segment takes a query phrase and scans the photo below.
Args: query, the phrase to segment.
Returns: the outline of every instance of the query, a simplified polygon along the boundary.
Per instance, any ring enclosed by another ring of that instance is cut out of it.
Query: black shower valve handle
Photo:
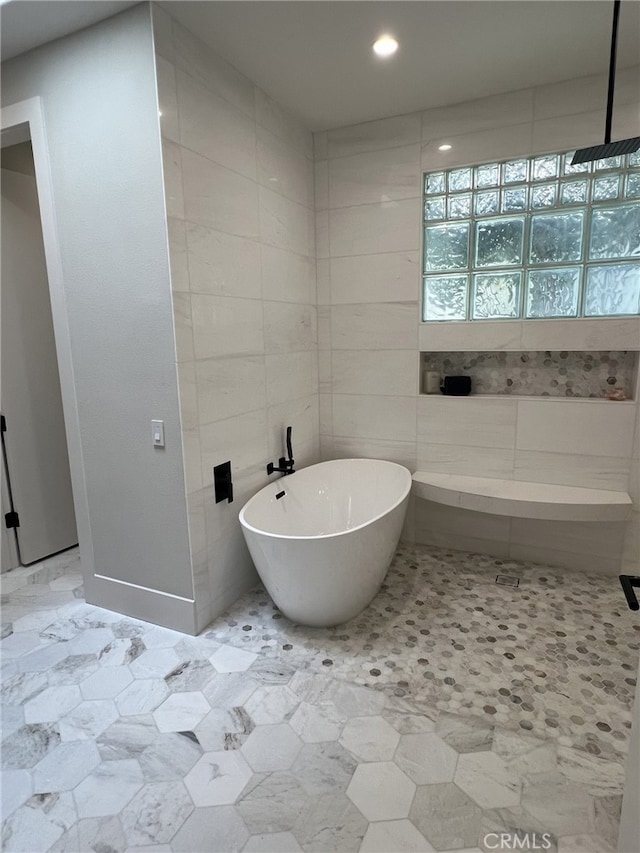
[[[293,463],[294,461],[293,457],[292,444],[292,427],[287,425],[286,432],[286,446],[289,460]]]
[[[620,575],[619,579],[627,601],[629,608],[634,611],[640,610],[640,604],[637,599],[634,589],[634,587],[640,587],[640,576]]]

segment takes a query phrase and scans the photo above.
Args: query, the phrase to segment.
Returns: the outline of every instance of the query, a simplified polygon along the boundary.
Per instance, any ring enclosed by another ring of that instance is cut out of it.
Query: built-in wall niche
[[[485,395],[629,400],[633,398],[639,353],[632,351],[486,351],[448,352],[421,352],[421,394],[434,388],[434,372],[441,376],[471,376],[471,394]]]

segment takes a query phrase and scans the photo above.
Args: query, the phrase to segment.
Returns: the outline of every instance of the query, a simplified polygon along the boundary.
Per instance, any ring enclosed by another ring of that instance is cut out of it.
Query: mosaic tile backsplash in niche
[[[442,375],[467,375],[472,377],[472,394],[605,398],[614,389],[622,389],[628,399],[632,398],[636,353],[631,351],[591,352],[567,351],[490,352],[446,352],[424,353],[423,367],[427,369],[432,366]]]

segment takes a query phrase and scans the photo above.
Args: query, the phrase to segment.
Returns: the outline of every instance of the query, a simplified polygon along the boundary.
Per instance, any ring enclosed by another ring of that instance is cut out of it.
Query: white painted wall
[[[544,529],[518,520],[467,513],[419,501],[405,528],[405,536],[426,542],[615,573],[640,565],[637,402],[616,403],[558,399],[533,400],[423,397],[419,395],[419,352],[432,350],[639,349],[640,321],[635,319],[420,324],[422,173],[426,171],[562,150],[602,141],[607,78],[590,77],[314,134],[321,452],[323,457],[373,456],[397,461],[411,468],[630,490],[635,502],[631,523],[593,527],[546,523]],[[638,68],[622,71],[617,82],[613,138],[640,135],[638,104]],[[437,151],[443,141],[453,145],[448,153]]]
[[[154,18],[177,345],[190,529],[199,625],[204,626],[257,580],[237,519],[243,503],[267,482],[266,463],[284,454],[284,430],[292,424],[295,459],[299,468],[317,461],[319,452],[312,136],[265,94],[155,5]],[[235,502],[214,504],[212,466],[231,459],[235,493]]]
[[[36,96],[42,98],[70,339],[56,341],[59,348],[70,345],[73,375],[60,378],[74,388],[81,445],[71,450],[81,455],[85,482],[74,484],[74,491],[87,489],[88,526],[78,525],[88,601],[193,631],[194,613],[181,437],[154,56],[149,5],[142,4],[112,18],[5,63],[2,68],[3,107]],[[152,448],[150,420],[157,417],[165,421],[166,449]],[[74,416],[65,399],[65,419]],[[93,552],[82,545],[93,541]]]

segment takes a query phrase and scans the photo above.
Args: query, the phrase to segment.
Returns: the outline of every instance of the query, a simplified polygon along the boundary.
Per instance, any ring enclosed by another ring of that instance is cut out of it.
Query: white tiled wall
[[[314,229],[312,136],[274,102],[163,11],[154,6],[156,54],[175,323],[191,545],[200,629],[255,581],[254,570],[242,537],[237,516],[244,502],[268,481],[265,464],[283,454],[284,429],[292,424],[296,461],[302,466],[316,462],[319,455],[317,334]],[[235,502],[214,504],[212,467],[231,459],[235,493]]]
[[[460,511],[419,501],[404,533],[425,541],[603,570],[617,571],[622,556],[626,569],[639,562],[638,468],[637,404],[571,400],[533,400],[424,397],[418,394],[419,352],[437,350],[640,349],[640,321],[633,319],[426,324],[419,323],[422,172],[594,144],[602,141],[606,95],[606,77],[584,78],[315,134],[315,163],[321,452],[324,458],[371,455],[401,461],[411,468],[617,489],[629,489],[636,500],[633,520],[629,524],[587,526],[516,521]],[[617,81],[614,139],[640,134],[639,68],[622,70]],[[452,144],[451,152],[437,151],[443,141]]]

